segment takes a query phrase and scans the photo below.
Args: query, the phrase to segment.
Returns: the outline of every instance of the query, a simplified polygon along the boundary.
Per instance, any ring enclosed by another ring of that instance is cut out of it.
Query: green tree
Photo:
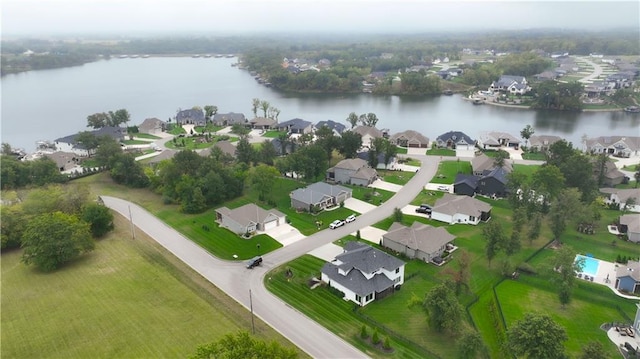
[[[130,154],[121,153],[114,156],[112,158],[109,172],[113,180],[117,183],[136,188],[142,188],[149,185],[149,180],[140,164],[135,161],[135,157]]]
[[[372,344],[376,345],[380,343],[379,333],[378,332],[377,328],[375,328],[373,333],[371,341],[372,341]]]
[[[576,253],[566,246],[564,246],[557,250],[552,259],[551,263],[552,267],[550,271],[551,277],[557,288],[560,301],[563,306],[564,306],[570,303],[572,291],[576,281],[576,273],[581,272],[584,265],[584,259],[576,259]]]
[[[226,358],[230,359],[239,358],[284,359],[297,359],[298,355],[295,349],[284,347],[277,342],[273,341],[268,343],[264,341],[252,338],[247,332],[239,332],[235,334],[228,334],[218,341],[199,346],[191,359],[221,359]]]
[[[257,117],[257,111],[260,106],[261,102],[259,98],[256,98],[252,99],[252,111],[254,115],[254,117]]]
[[[121,125],[119,124],[125,124],[129,122],[130,120],[130,113],[125,109],[119,109],[114,112],[110,111],[109,112],[109,118],[108,125],[110,126],[117,127]]]
[[[91,127],[95,129],[96,129],[108,126],[110,123],[110,118],[108,114],[103,112],[101,113],[96,113],[88,116],[87,119],[87,127]]]
[[[463,312],[463,309],[456,296],[447,283],[442,283],[432,288],[427,294],[423,303],[424,308],[428,314],[430,324],[435,331],[442,332],[457,333],[461,325]]]
[[[89,224],[81,221],[75,216],[59,212],[54,212],[37,216],[29,221],[23,234],[22,239],[23,254],[22,261],[28,265],[32,264],[43,271],[51,271],[74,259],[83,253],[93,250],[95,245],[90,233]]]
[[[481,353],[485,352],[486,348],[481,336],[477,331],[469,330],[465,330],[457,341],[458,343],[459,352],[458,357],[462,359],[473,359],[477,357]]]
[[[542,216],[540,213],[536,212],[537,213],[533,213],[528,233],[529,242],[531,243],[538,238],[539,238],[541,232],[542,220]]]
[[[386,169],[388,165],[392,158],[396,156],[398,151],[398,147],[394,144],[390,143],[390,141],[386,140],[385,139],[385,144],[384,148],[383,157],[385,168]]]
[[[535,132],[534,128],[531,125],[527,124],[520,133],[522,138],[525,140],[525,147],[529,146],[528,145],[528,142],[531,137]]]
[[[31,183],[37,186],[42,186],[49,183],[63,183],[68,181],[68,177],[60,173],[60,172],[55,162],[47,157],[43,157],[32,161],[29,166],[29,174]]]
[[[455,292],[458,296],[462,291],[463,288],[468,288],[471,274],[470,271],[471,258],[469,252],[461,248],[459,257],[457,261],[458,265],[457,270],[453,269],[450,267],[446,268],[442,273],[450,276],[453,283],[455,287]]]
[[[521,236],[520,231],[513,229],[510,237],[506,238],[505,237],[505,242],[503,246],[506,256],[510,256],[516,253],[520,250],[521,246],[520,240]]]
[[[510,158],[509,153],[503,150],[499,150],[495,152],[497,153],[493,159],[494,166],[498,167],[502,167],[506,164],[506,160]]]
[[[535,313],[526,313],[523,319],[515,322],[508,328],[507,335],[506,347],[515,355],[529,358],[546,359],[564,359],[566,355],[563,343],[568,339],[565,329],[559,325],[548,315]]]
[[[502,226],[499,221],[490,221],[482,230],[483,236],[486,241],[485,250],[486,255],[490,265],[492,260],[497,254],[502,247],[505,242],[506,237],[503,230]]]
[[[250,165],[252,161],[256,160],[256,155],[255,150],[251,144],[249,143],[248,139],[243,137],[238,142],[236,148],[236,157],[239,163],[244,163]]]
[[[238,135],[240,138],[247,137],[251,130],[242,124],[238,123],[234,123],[231,127],[231,132]]]
[[[90,224],[90,231],[94,238],[98,238],[103,236],[114,228],[113,219],[113,215],[107,207],[95,203],[91,203],[84,206],[82,211],[81,218],[83,221]]]
[[[603,346],[601,342],[597,341],[591,341],[582,347],[581,353],[577,359],[610,359],[610,357],[605,351]]]
[[[100,143],[98,138],[92,133],[88,131],[83,131],[78,133],[75,137],[76,142],[80,143],[88,152],[89,157],[94,153],[96,148],[98,147]]]
[[[368,163],[373,169],[377,168],[379,161],[379,155],[384,153],[386,143],[384,138],[379,137],[374,139],[368,152]]]
[[[549,202],[558,196],[559,192],[565,187],[565,179],[559,168],[554,165],[546,164],[538,167],[532,176],[532,186],[537,196],[542,196],[544,199],[544,203]]]
[[[321,127],[316,130],[315,135],[317,138],[316,143],[320,145],[324,149],[327,154],[327,160],[330,160],[332,156],[333,150],[337,147],[338,141],[333,132],[327,125]]]
[[[205,106],[204,107],[205,115],[206,119],[210,119],[217,114],[218,110],[218,107],[214,105],[207,105]]]
[[[366,113],[368,114],[363,114],[359,116],[359,120],[363,126],[371,127],[375,127],[379,119],[378,119],[376,114],[374,113]]]
[[[561,191],[555,201],[551,203],[551,208],[549,213],[550,225],[555,240],[559,240],[561,235],[565,231],[568,221],[573,218],[583,218],[584,207],[580,201],[580,193],[574,188],[568,188]]]
[[[112,159],[117,158],[117,155],[122,153],[122,146],[110,137],[106,136],[100,140],[100,144],[96,151],[95,155],[95,159],[99,166],[105,166],[110,169]]]
[[[356,132],[350,131],[344,131],[340,139],[340,144],[338,150],[345,158],[355,158],[358,150],[362,145],[362,136]]]
[[[265,139],[262,143],[258,151],[258,155],[259,161],[265,164],[269,165],[273,165],[274,160],[277,156],[276,150],[270,139]]]
[[[11,146],[9,143],[3,142],[2,145],[2,155],[11,155],[13,151]]]
[[[267,114],[270,107],[270,103],[268,101],[264,100],[260,102],[260,107],[263,111],[263,117],[267,118]]]
[[[357,114],[355,112],[351,112],[348,116],[347,118],[347,122],[350,124],[352,129],[357,126],[358,122],[359,119]]]
[[[16,204],[14,205],[0,205],[0,218],[2,219],[0,222],[0,232],[1,250],[21,247],[21,239],[27,223],[26,219],[27,217],[23,211],[21,205]],[[3,195],[3,199],[6,199],[6,195]]]
[[[262,164],[260,164],[249,171],[248,179],[253,188],[257,191],[259,195],[259,199],[263,201],[269,199],[269,194],[272,192],[276,179],[281,175],[275,167]]]
[[[394,221],[397,222],[402,223],[403,217],[404,214],[400,208],[396,207],[393,212]]]

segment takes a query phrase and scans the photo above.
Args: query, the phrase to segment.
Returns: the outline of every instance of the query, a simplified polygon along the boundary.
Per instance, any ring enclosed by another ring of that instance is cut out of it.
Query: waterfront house
[[[177,125],[192,124],[198,126],[206,126],[206,121],[204,113],[201,109],[189,109],[187,110],[182,110],[177,113],[175,120]]]
[[[374,127],[368,126],[358,126],[350,130],[361,135],[362,139],[362,146],[368,148],[372,146],[374,139],[379,138],[383,138],[384,136],[382,131]]]
[[[352,196],[352,190],[343,186],[337,185],[333,185],[323,182],[317,182],[306,187],[297,189],[290,193],[291,203],[291,207],[297,210],[308,211],[312,211],[313,209],[322,210],[338,205]]]
[[[454,149],[458,148],[465,149],[472,149],[475,145],[476,141],[464,133],[459,131],[450,131],[441,135],[436,138],[436,143],[438,147],[443,148],[447,148]]]
[[[359,242],[349,241],[344,247],[344,252],[336,256],[334,260],[325,264],[321,270],[321,280],[345,295],[343,299],[352,301],[360,306],[364,306],[377,299],[381,299],[391,294],[404,283],[404,262],[386,253],[365,244]]]
[[[391,136],[389,140],[391,144],[401,147],[408,147],[427,148],[429,144],[429,139],[420,133],[411,129],[406,131],[397,133]]]
[[[56,151],[71,152],[81,157],[85,157],[93,155],[95,153],[95,149],[89,149],[83,144],[77,140],[79,133],[59,138],[54,141]],[[125,139],[126,132],[126,128],[116,127],[103,127],[89,132],[98,138],[105,137],[109,137],[118,142],[120,142]]]
[[[50,153],[43,153],[43,156],[50,159],[55,162],[57,167],[60,172],[65,172],[70,170],[78,166],[79,160],[76,154],[72,152],[67,152],[58,151]]]
[[[530,90],[526,78],[522,76],[502,75],[498,81],[493,81],[489,88],[489,91],[494,92],[504,92],[512,94],[518,94],[522,95],[526,93]]]
[[[331,129],[334,134],[334,135],[339,136],[346,130],[346,126],[344,124],[336,122],[332,120],[329,120],[325,121],[321,121],[316,124],[315,127],[316,130],[326,126],[330,129]]]
[[[446,193],[443,197],[437,200],[432,209],[431,219],[451,224],[457,224],[455,223],[476,225],[481,221],[488,221],[491,216],[491,206],[485,202],[466,196],[458,196]]]
[[[276,119],[261,117],[257,117],[249,121],[249,124],[252,129],[268,130],[276,127],[277,123]]]
[[[354,158],[352,159],[345,159],[339,162],[333,167],[329,168],[326,173],[326,180],[331,182],[349,184],[355,185],[368,186],[378,178],[378,175],[375,169],[371,168],[367,162],[360,158]]]
[[[165,131],[166,127],[166,122],[163,121],[157,118],[148,118],[143,121],[143,123],[138,126],[139,133],[144,133],[154,135],[160,134]]]
[[[544,152],[548,151],[551,145],[556,142],[563,140],[561,137],[552,135],[532,135],[529,140],[529,147],[531,151],[538,152]]]
[[[640,262],[636,261],[628,261],[626,265],[618,264],[616,270],[616,277],[615,288],[620,291],[630,293],[640,294]]]
[[[219,113],[215,114],[212,120],[212,124],[216,126],[232,126],[236,124],[244,125],[248,124],[245,115],[242,113],[228,112],[230,113]]]
[[[292,134],[305,134],[313,132],[313,124],[310,122],[299,118],[295,118],[281,123],[276,126],[280,131],[286,131]]]
[[[489,132],[485,132],[480,135],[478,139],[478,147],[485,150],[497,150],[503,147],[509,147],[513,148],[518,149],[520,144],[520,139],[510,134],[505,132],[500,132],[493,131]]]
[[[602,136],[588,139],[587,138],[586,145],[587,152],[594,154],[604,153],[619,157],[629,157],[632,155],[638,155],[640,150],[640,136]]]
[[[230,209],[226,207],[222,207],[215,210],[216,214],[216,220],[222,227],[226,228],[235,233],[242,235],[275,228],[285,223],[285,215],[279,211],[275,209],[266,210],[252,203],[233,209]]]
[[[387,232],[382,237],[382,246],[403,254],[411,259],[417,258],[428,263],[437,257],[441,257],[446,249],[447,245],[456,238],[443,227],[435,227],[415,221],[410,228],[395,221]]]

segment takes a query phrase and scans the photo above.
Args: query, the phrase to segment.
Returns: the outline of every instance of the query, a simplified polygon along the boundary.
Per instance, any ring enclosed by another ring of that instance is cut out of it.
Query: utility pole
[[[131,229],[132,239],[136,240],[135,239],[135,228],[132,219],[132,213],[130,205],[128,207],[129,210],[130,222]]]
[[[252,298],[251,289],[249,289],[250,303],[251,318],[252,330],[252,334],[256,335],[255,334],[255,329],[254,318],[252,302]]]

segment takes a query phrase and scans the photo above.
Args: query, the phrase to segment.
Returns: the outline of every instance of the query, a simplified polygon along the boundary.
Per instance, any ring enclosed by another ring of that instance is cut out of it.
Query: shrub
[[[376,345],[380,343],[380,340],[379,335],[377,329],[375,329],[371,339],[373,344]]]
[[[363,339],[365,339],[369,337],[369,336],[366,325],[363,324],[361,328],[360,337]]]
[[[383,343],[383,348],[386,350],[390,350],[391,348],[390,344],[390,340],[388,336],[386,337],[385,338],[385,339]]]

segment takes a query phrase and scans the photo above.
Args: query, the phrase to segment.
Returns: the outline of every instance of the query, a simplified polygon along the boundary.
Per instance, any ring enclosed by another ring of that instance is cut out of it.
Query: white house
[[[498,81],[494,81],[489,88],[489,91],[496,92],[507,92],[513,94],[524,94],[530,90],[530,88],[525,77],[521,76],[502,75]]]
[[[598,191],[605,195],[605,203],[609,205],[616,204],[620,205],[620,210],[625,210],[640,213],[640,188],[623,189],[609,188],[602,188]]]
[[[365,244],[358,242],[349,242],[345,245],[343,254],[337,255],[333,261],[325,264],[321,271],[321,280],[344,294],[343,299],[352,301],[362,306],[393,293],[395,289],[404,283],[404,270],[405,262]]]
[[[444,197],[437,200],[432,209],[431,219],[451,224],[469,224],[476,225],[481,221],[488,221],[491,216],[491,207],[489,204],[468,196],[458,196],[446,193]]]
[[[86,157],[95,153],[95,149],[88,150],[82,143],[77,141],[78,134],[71,135],[56,139],[54,143],[56,151],[67,152],[71,152],[81,157]],[[105,136],[113,138],[117,142],[124,140],[126,132],[126,128],[114,127],[103,127],[96,130],[89,132],[98,138]]]

